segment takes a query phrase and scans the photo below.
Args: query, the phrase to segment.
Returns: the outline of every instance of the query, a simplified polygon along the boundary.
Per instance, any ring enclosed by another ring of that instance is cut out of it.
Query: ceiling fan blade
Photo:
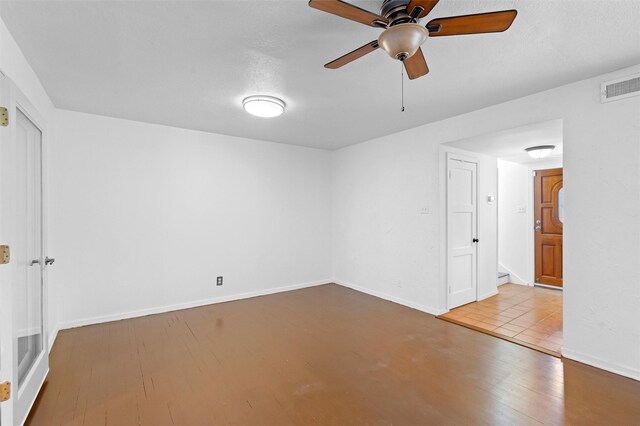
[[[408,75],[409,79],[413,80],[427,74],[429,70],[421,48],[419,48],[416,53],[404,61],[404,65]]]
[[[340,0],[309,0],[309,6],[335,15],[374,27],[378,27],[383,25],[388,25],[388,20],[376,14],[360,8]]]
[[[351,52],[344,55],[339,58],[324,65],[325,68],[336,69],[341,67],[361,57],[378,49],[379,46],[377,41],[373,41]]]
[[[517,14],[517,10],[507,10],[503,11],[468,15],[442,18],[434,19],[427,24],[430,37],[486,33],[506,31],[511,25]]]
[[[423,11],[416,18],[422,18],[428,14],[435,7],[439,0],[411,0],[408,4],[406,9],[408,14],[411,15],[413,10],[416,6],[422,7]]]

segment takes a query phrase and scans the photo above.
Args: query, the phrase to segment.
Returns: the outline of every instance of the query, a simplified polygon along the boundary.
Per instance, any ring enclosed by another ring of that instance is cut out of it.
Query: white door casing
[[[11,381],[11,399],[1,404],[1,425],[22,425],[40,389],[48,371],[47,329],[45,312],[44,273],[45,266],[44,255],[43,147],[46,131],[45,124],[31,104],[8,78],[0,76],[0,104],[8,109],[9,125],[0,129],[0,244],[10,245],[11,251],[10,264],[0,265],[0,382]]]
[[[447,282],[448,293],[447,305],[449,309],[477,300],[477,243],[473,240],[477,240],[477,163],[449,153],[447,157]]]

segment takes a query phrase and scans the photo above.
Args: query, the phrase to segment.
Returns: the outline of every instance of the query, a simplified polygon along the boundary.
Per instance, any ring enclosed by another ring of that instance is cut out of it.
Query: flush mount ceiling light
[[[243,108],[249,113],[255,116],[269,118],[278,116],[284,113],[286,105],[285,102],[278,98],[270,96],[260,95],[253,96],[249,96],[243,100]]]
[[[391,58],[403,61],[414,55],[418,49],[427,39],[429,32],[426,28],[416,23],[403,23],[390,27],[381,33],[378,39],[378,43],[381,48],[386,51]]]
[[[526,148],[525,150],[531,158],[537,159],[541,159],[547,157],[552,151],[556,147],[553,145],[540,145],[542,146],[537,146]]]

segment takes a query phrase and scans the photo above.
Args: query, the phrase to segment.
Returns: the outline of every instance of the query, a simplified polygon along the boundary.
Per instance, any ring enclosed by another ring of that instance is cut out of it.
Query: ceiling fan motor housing
[[[386,18],[389,22],[389,26],[396,25],[402,23],[411,22],[411,18],[408,13],[407,6],[410,0],[384,0],[381,10],[381,15]]]

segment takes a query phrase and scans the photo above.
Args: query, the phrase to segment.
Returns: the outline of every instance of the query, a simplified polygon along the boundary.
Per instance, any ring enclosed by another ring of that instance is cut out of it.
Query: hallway
[[[481,331],[526,346],[560,357],[563,340],[562,292],[557,290],[508,283],[498,287],[499,294],[479,302],[470,303],[454,309],[439,318]]]

